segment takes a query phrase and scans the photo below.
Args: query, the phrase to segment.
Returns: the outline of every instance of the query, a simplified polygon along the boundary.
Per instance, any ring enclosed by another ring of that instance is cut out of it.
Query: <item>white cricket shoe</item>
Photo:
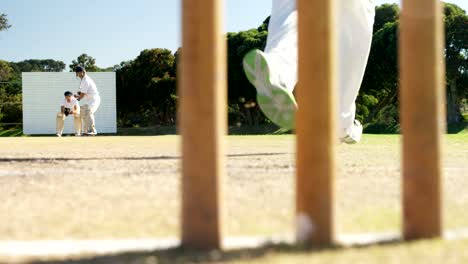
[[[282,83],[274,80],[270,65],[265,55],[262,51],[255,49],[246,54],[243,60],[243,67],[247,78],[257,91],[257,101],[263,113],[273,122],[282,128],[289,130],[295,128],[295,113],[297,108],[297,104],[293,94],[285,88]]]
[[[342,143],[351,144],[355,144],[361,141],[363,130],[363,128],[361,124],[358,120],[355,120],[353,125],[346,131],[346,136],[341,138],[340,140]]]
[[[62,134],[60,133],[56,133],[57,138],[58,137],[62,137]]]

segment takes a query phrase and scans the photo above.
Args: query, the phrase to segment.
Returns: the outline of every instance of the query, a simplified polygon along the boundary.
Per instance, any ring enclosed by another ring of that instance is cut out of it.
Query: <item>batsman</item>
[[[81,107],[83,127],[83,135],[97,135],[97,132],[95,122],[95,118],[94,114],[100,106],[101,100],[99,92],[95,83],[89,75],[88,76],[84,67],[79,66],[75,68],[76,77],[81,79],[80,87],[78,95],[76,97],[81,103]]]

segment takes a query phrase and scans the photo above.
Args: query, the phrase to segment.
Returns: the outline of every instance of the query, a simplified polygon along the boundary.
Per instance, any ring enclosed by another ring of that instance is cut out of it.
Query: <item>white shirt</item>
[[[83,99],[85,99],[85,103],[92,104],[99,96],[100,98],[95,82],[87,75],[85,75],[81,81],[80,86],[80,90],[81,92],[86,94]]]
[[[72,97],[69,103],[66,99],[67,98],[64,98],[60,106],[71,109],[74,113],[75,111],[74,106],[78,107],[77,108],[76,114],[80,112],[80,108],[79,101],[75,98]]]

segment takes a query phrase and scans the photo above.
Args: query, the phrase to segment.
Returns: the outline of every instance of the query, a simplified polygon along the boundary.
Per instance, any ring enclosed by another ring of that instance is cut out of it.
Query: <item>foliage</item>
[[[398,22],[387,22],[384,26],[375,33],[373,38],[371,50],[363,82],[357,101],[357,117],[362,120],[364,124],[375,123],[379,123],[381,127],[386,125],[390,127],[394,125],[393,122],[386,124],[384,120],[389,120],[388,118],[382,119],[382,115],[386,110],[386,106],[391,105],[397,110],[399,81],[398,72],[398,59],[397,55],[398,37]],[[398,111],[394,112],[393,120],[398,121]]]
[[[121,126],[133,126],[138,125],[142,126],[155,125],[174,125],[176,121],[176,104],[177,100],[176,91],[176,56],[166,49],[148,49],[141,52],[135,60],[121,63],[117,73],[118,78],[117,83],[117,104]]]
[[[8,20],[6,14],[0,14],[0,31],[6,30],[12,26],[8,23]]]
[[[8,62],[0,60],[0,82],[6,81],[10,79],[11,78],[13,73],[13,69]]]
[[[236,33],[228,33],[227,37],[228,47],[228,86],[229,120],[231,124],[236,124],[257,125],[269,122],[260,110],[256,102],[256,90],[247,79],[243,71],[242,62],[244,56],[253,49],[259,49],[263,50],[265,47],[268,33],[267,31],[269,19],[268,17],[258,29],[253,29]]]
[[[382,134],[392,134],[400,132],[399,115],[399,110],[397,106],[393,104],[389,104],[385,106],[379,111],[376,117],[374,122],[365,125],[365,133]]]
[[[446,51],[445,53],[447,74],[446,76],[447,82],[447,119],[449,123],[456,123],[462,121],[462,115],[460,110],[463,98],[468,98],[468,47],[467,43],[468,29],[468,17],[463,9],[453,4],[445,3],[445,11]]]
[[[14,70],[8,62],[0,60],[0,119],[0,123],[16,123],[22,118],[21,105],[21,100],[22,102],[19,86],[19,84],[9,83],[14,79],[15,75]]]
[[[0,123],[19,123],[22,119],[22,95],[20,94],[13,95],[6,93],[5,89],[0,87]]]
[[[89,72],[96,72],[103,71],[97,66],[96,65],[96,59],[84,53],[79,56],[78,56],[77,60],[73,60],[71,64],[69,65],[70,71],[70,72],[74,72],[76,67],[78,66],[82,66],[83,67]]]
[[[50,59],[40,60],[34,59],[30,59],[32,60],[26,60],[14,63],[10,63],[15,69],[15,71],[19,73],[24,72],[61,72],[66,69],[65,68],[66,66],[64,62]]]
[[[398,131],[399,115],[398,111],[393,111],[398,109],[399,94],[398,57],[398,17],[400,12],[397,5],[385,4],[376,8],[376,14],[372,47],[363,83],[357,101],[357,115],[367,127],[366,132],[376,131],[383,132],[394,132]],[[468,18],[464,10],[453,4],[445,3],[446,48],[445,52],[447,71],[447,122],[454,123],[461,121],[460,109],[463,98],[468,98],[468,54],[466,42],[466,36],[468,36]]]
[[[399,19],[400,11],[398,4],[384,4],[375,8],[375,20],[373,30],[374,34],[375,33],[384,27],[385,24],[390,23],[396,22]]]

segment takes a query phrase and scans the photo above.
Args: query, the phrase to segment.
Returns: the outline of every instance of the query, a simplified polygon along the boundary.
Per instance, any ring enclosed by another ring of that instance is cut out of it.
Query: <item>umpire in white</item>
[[[92,135],[98,135],[95,127],[95,119],[94,114],[100,106],[101,100],[97,87],[94,81],[88,76],[84,67],[77,66],[75,70],[76,74],[81,80],[79,92],[77,99],[80,100],[82,121],[83,125],[83,134]]]

